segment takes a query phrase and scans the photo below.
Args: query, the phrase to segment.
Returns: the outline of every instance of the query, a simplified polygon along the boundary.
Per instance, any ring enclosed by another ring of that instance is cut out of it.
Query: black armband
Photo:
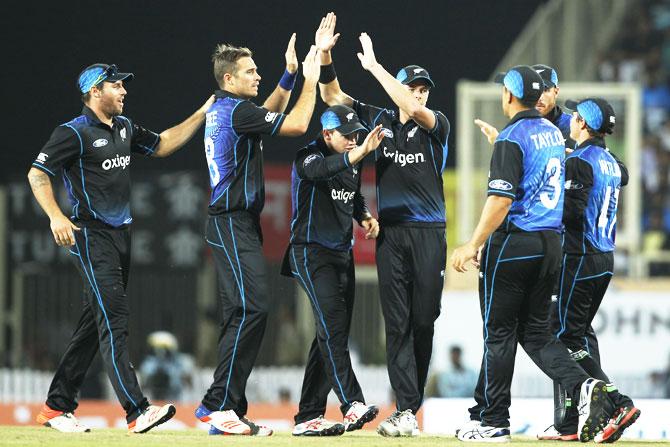
[[[328,65],[322,65],[320,69],[320,74],[319,83],[327,84],[333,81],[337,78],[336,72],[334,68],[334,64],[332,62]]]

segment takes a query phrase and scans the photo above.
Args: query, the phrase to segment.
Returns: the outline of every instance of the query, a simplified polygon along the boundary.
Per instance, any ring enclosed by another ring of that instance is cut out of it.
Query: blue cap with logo
[[[584,99],[580,101],[572,100],[567,100],[565,103],[566,108],[577,112],[584,120],[589,128],[597,132],[611,134],[613,131],[616,121],[615,114],[612,106],[603,98],[594,97]]]
[[[423,80],[426,84],[432,88],[436,85],[431,78],[427,70],[417,65],[410,65],[403,68],[397,73],[396,78],[400,82],[405,85],[415,82],[419,80]]]
[[[342,105],[334,105],[336,106],[329,107],[321,116],[320,120],[323,130],[336,130],[343,135],[348,135],[354,132],[366,129],[361,123],[355,111],[349,107]]]
[[[536,64],[531,67],[541,76],[546,88],[552,88],[558,86],[558,77],[557,73],[555,69],[547,65],[541,64]]]
[[[520,65],[511,68],[509,71],[496,74],[494,81],[497,83],[502,84],[511,92],[513,96],[521,100],[530,102],[539,100],[541,95],[544,90],[544,83],[541,76],[531,67],[526,65]]]
[[[134,73],[127,73],[119,72],[118,68],[115,64],[110,65],[101,63],[97,63],[87,67],[78,75],[77,86],[82,95],[88,93],[92,87],[96,86],[103,82],[114,82],[122,80],[127,82],[132,80],[134,77]]]

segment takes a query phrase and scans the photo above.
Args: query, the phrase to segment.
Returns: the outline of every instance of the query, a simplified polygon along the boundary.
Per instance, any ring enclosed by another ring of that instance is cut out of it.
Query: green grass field
[[[288,433],[280,433],[268,438],[237,436],[208,436],[206,432],[193,429],[182,431],[156,431],[141,435],[128,435],[124,429],[105,429],[83,434],[63,434],[51,429],[39,427],[26,427],[0,426],[0,446],[34,446],[67,447],[89,446],[102,447],[115,447],[136,446],[140,447],[167,446],[179,447],[220,445],[233,446],[255,446],[260,445],[272,447],[287,446],[314,446],[323,445],[376,447],[417,446],[440,446],[447,447],[456,446],[463,447],[464,444],[451,437],[423,436],[416,438],[383,438],[372,431],[362,431],[346,434],[340,437],[314,438],[303,438],[293,437]],[[515,437],[512,443],[544,447],[557,447],[557,442],[539,442],[527,437]],[[667,445],[667,441],[647,442],[622,440],[616,444],[623,447],[631,447],[657,445]]]

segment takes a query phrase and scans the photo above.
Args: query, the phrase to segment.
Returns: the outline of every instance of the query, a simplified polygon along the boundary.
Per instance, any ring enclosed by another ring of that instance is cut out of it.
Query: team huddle
[[[50,219],[55,242],[68,248],[85,285],[84,312],[55,374],[38,422],[63,432],[89,432],[74,416],[79,389],[98,349],[113,387],[126,415],[129,431],[141,434],[173,417],[175,405],[152,406],[143,394],[127,354],[128,302],[126,291],[130,262],[130,153],[164,158],[184,146],[205,122],[204,145],[211,189],[205,238],[213,253],[222,308],[217,365],[212,382],[194,416],[210,426],[209,434],[269,436],[272,430],[247,418],[246,384],[263,340],[270,303],[262,246],[260,218],[264,205],[263,136],[299,137],[306,133],[315,108],[317,92],[329,107],[320,117],[321,133],[305,147],[297,147],[291,175],[292,216],[281,274],[294,278],[308,298],[314,315],[316,333],[309,352],[293,436],[335,436],[360,429],[378,416],[378,406],[367,403],[352,366],[348,342],[354,299],[353,219],[365,230],[365,239],[375,239],[380,298],[385,325],[388,375],[396,400],[396,411],[376,426],[378,434],[391,437],[420,435],[416,415],[422,404],[431,356],[435,321],[439,316],[446,265],[445,210],[442,175],[446,164],[450,124],[444,113],[427,108],[429,94],[435,83],[425,68],[410,64],[393,76],[376,60],[372,40],[365,32],[360,35],[359,63],[377,80],[397,109],[378,108],[350,97],[339,84],[331,53],[338,40],[335,13],[323,16],[312,46],[302,63],[303,87],[290,113],[286,109],[299,72],[294,33],[286,49],[286,71],[262,107],[253,103],[261,79],[251,49],[224,44],[217,46],[211,60],[219,89],[186,121],[157,134],[121,115],[127,84],[134,74],[120,72],[115,65],[95,64],[83,69],[76,84],[84,103],[82,115],[57,127],[35,160],[28,175],[34,195]],[[565,102],[572,116],[557,107],[558,75],[551,66],[516,66],[495,78],[502,86],[501,108],[510,121],[500,132],[486,122],[475,120],[493,147],[485,207],[470,241],[455,250],[449,264],[462,273],[470,263],[479,268],[479,293],[484,335],[484,355],[469,420],[455,434],[465,442],[509,442],[510,388],[517,342],[555,383],[555,421],[538,439],[613,442],[641,415],[630,398],[620,393],[601,368],[597,340],[591,324],[612,276],[616,215],[620,189],[629,181],[626,167],[606,147],[604,136],[613,132],[616,114],[601,97]],[[374,217],[360,189],[364,157],[374,154],[378,219]],[[69,219],[56,203],[50,179],[60,170],[73,208]],[[341,402],[342,422],[323,418],[331,389]]]

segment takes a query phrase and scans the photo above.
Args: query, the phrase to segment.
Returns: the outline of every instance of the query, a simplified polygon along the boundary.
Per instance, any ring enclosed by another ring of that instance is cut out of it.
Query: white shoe
[[[420,432],[419,430],[418,423],[415,416],[411,410],[406,410],[401,412],[399,416],[398,429],[401,436],[418,436]]]
[[[477,428],[481,426],[481,422],[477,420],[469,420],[469,421],[465,423],[455,430],[455,437],[459,438],[458,437],[460,432],[463,431],[469,431],[475,428]]]
[[[401,411],[396,411],[378,425],[377,429],[377,433],[383,436],[388,437],[396,437],[400,436],[399,426],[399,422]]]
[[[354,431],[362,428],[364,424],[375,419],[379,411],[378,407],[374,405],[367,405],[360,402],[353,402],[344,417],[344,424],[346,431]]]
[[[292,433],[293,436],[337,436],[342,435],[345,431],[345,427],[342,423],[329,421],[322,416],[301,423],[294,426]]]
[[[247,435],[251,434],[251,428],[246,424],[240,420],[234,410],[212,411],[207,410],[201,405],[196,411],[196,415],[201,421],[209,424],[218,430],[226,434]]]
[[[586,442],[593,440],[599,432],[601,432],[607,423],[609,418],[604,408],[607,403],[607,387],[604,381],[598,380],[593,378],[589,378],[581,384],[578,409],[579,415],[578,429],[579,441]]]
[[[171,404],[167,404],[163,406],[158,406],[152,405],[146,408],[139,417],[128,425],[129,431],[131,433],[144,433],[172,418],[176,412],[176,408]]]
[[[64,433],[79,433],[90,432],[90,428],[87,427],[81,424],[75,416],[71,413],[64,413],[59,416],[53,417],[49,419],[43,423],[44,426],[52,428]]]
[[[510,431],[508,427],[492,427],[480,425],[476,426],[473,425],[470,429],[461,429],[456,437],[461,441],[468,442],[480,442],[503,443],[510,442],[511,440]]]

